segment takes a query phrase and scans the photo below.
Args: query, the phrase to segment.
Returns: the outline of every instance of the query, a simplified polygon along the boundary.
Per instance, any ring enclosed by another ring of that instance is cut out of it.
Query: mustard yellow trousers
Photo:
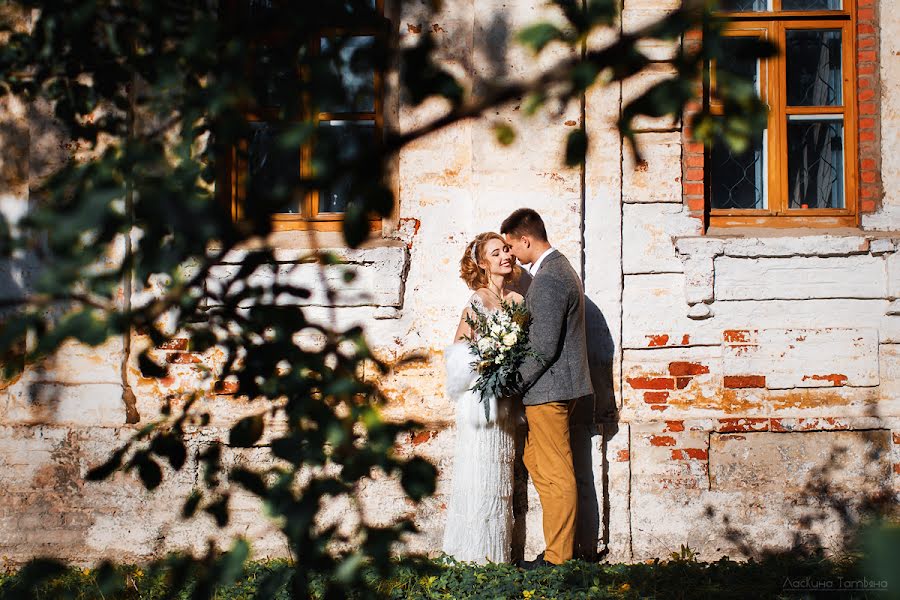
[[[525,407],[528,430],[523,456],[523,460],[539,495],[543,511],[543,527],[546,544],[544,559],[552,564],[560,564],[573,557],[577,504],[577,488],[570,443],[569,422],[576,400],[565,402],[555,402]]]

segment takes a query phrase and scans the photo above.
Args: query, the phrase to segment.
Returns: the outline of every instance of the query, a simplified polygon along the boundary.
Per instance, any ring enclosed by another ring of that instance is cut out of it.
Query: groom
[[[528,430],[523,460],[541,500],[546,551],[533,561],[524,561],[521,566],[530,569],[549,564],[558,565],[573,557],[577,502],[577,492],[569,432],[569,420],[578,399],[593,394],[588,365],[585,323],[585,303],[582,283],[566,257],[550,245],[542,218],[534,210],[523,208],[515,211],[502,223],[501,228],[512,253],[521,263],[530,265],[529,272],[533,279],[524,299],[533,319],[530,334],[530,345],[543,360],[528,358],[520,370]]]

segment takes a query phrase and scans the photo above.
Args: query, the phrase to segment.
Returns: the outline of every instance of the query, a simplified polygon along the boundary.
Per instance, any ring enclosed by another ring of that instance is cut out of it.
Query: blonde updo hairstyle
[[[460,262],[460,275],[470,289],[475,290],[488,287],[489,275],[485,269],[478,265],[484,258],[484,251],[486,243],[494,238],[506,245],[506,241],[501,235],[494,232],[486,232],[478,235],[466,246],[466,250]],[[505,278],[505,283],[515,283],[521,275],[521,268],[513,261],[512,271]]]

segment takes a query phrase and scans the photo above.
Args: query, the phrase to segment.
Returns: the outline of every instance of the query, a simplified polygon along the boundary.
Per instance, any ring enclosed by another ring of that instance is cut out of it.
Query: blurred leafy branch
[[[407,497],[417,502],[434,492],[436,470],[424,460],[400,456],[395,443],[417,424],[385,422],[378,410],[386,401],[375,380],[393,368],[374,357],[362,329],[313,322],[302,305],[312,292],[281,277],[258,278],[278,262],[269,242],[273,215],[308,192],[341,183],[353,194],[344,219],[344,236],[352,248],[366,241],[371,216],[389,217],[396,202],[387,180],[391,158],[406,146],[441,129],[525,98],[528,113],[579,101],[589,88],[633,79],[656,62],[640,48],[647,39],[671,43],[673,73],[622,108],[617,126],[634,143],[633,120],[642,115],[680,117],[689,103],[700,99],[707,63],[720,57],[719,35],[724,25],[705,2],[692,0],[653,23],[626,34],[618,30],[618,0],[555,0],[549,3],[560,19],[527,27],[517,37],[538,56],[562,45],[563,57],[531,78],[484,83],[476,95],[452,74],[433,35],[422,33],[413,46],[400,47],[392,40],[392,25],[366,0],[308,3],[220,0],[16,0],[1,6],[0,91],[33,106],[50,106],[56,126],[79,152],[31,183],[30,213],[14,223],[0,218],[0,259],[31,265],[27,286],[1,301],[0,345],[5,378],[51,355],[67,340],[98,346],[113,336],[135,337],[136,362],[144,378],[164,377],[168,367],[153,360],[152,349],[179,335],[190,338],[192,352],[222,351],[217,371],[141,425],[130,440],[87,476],[100,481],[120,470],[135,472],[149,490],[159,487],[167,471],[183,469],[189,460],[189,428],[206,426],[211,417],[194,405],[214,381],[230,381],[255,413],[234,423],[228,440],[206,446],[195,455],[205,476],[182,506],[185,519],[204,510],[223,528],[229,521],[229,500],[237,487],[258,497],[284,536],[292,553],[291,587],[296,597],[307,597],[311,579],[326,573],[324,598],[366,588],[362,566],[389,574],[394,544],[414,528],[409,518],[384,527],[367,523],[354,499],[373,471],[398,476]],[[323,142],[312,115],[324,107],[353,101],[339,74],[387,70],[399,64],[399,93],[409,106],[441,99],[445,114],[408,131],[386,129],[383,141],[346,154]],[[316,146],[315,173],[269,190],[246,207],[237,221],[215,195],[224,156],[233,151],[245,157],[257,116],[263,113],[279,125],[278,145],[285,150],[308,144]],[[715,91],[725,111],[714,115],[706,105],[693,117],[692,130],[706,142],[721,138],[739,149],[765,121],[765,109],[749,82],[724,76]],[[171,558],[176,586],[202,573],[192,592],[197,598],[234,579],[250,552],[245,541],[236,540],[229,551]],[[317,521],[323,502],[348,497],[360,523],[357,527],[321,526]],[[343,26],[373,31],[374,45],[351,48],[345,35],[326,47],[316,45],[321,33]],[[582,164],[590,147],[585,130],[572,131],[563,154],[567,165]],[[253,63],[263,48],[275,49],[278,79],[259,83]],[[266,465],[232,466],[226,458],[235,448],[263,448]],[[212,270],[240,250],[241,264],[209,286]],[[307,259],[327,267],[339,261],[328,253],[312,252]],[[510,144],[516,131],[504,124],[496,128],[499,142]],[[594,35],[602,31],[615,33],[609,45],[594,47]],[[305,335],[323,340],[314,350],[297,343]],[[750,51],[764,57],[774,51],[762,43]],[[36,572],[53,572],[47,563],[35,563]],[[696,45],[680,42],[700,30]],[[142,420],[132,405],[129,421]]]

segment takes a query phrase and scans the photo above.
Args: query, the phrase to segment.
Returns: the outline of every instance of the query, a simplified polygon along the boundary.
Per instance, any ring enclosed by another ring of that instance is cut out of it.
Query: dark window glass
[[[788,183],[789,205],[790,209],[817,208],[841,209],[845,207],[844,196],[843,122],[839,119],[832,120],[820,119],[799,119],[795,117],[788,120]]]
[[[324,121],[320,123],[318,139],[315,148],[316,156],[332,156],[342,163],[356,160],[372,149],[375,142],[375,123],[371,121]],[[345,212],[356,194],[353,189],[353,183],[349,178],[341,176],[340,172],[326,173],[319,168],[316,175],[333,178],[332,184],[319,191],[319,213]],[[341,168],[332,161],[329,166]]]
[[[786,63],[787,105],[792,106],[842,106],[842,73],[841,30],[788,30],[786,34]]]
[[[763,11],[767,10],[767,0],[719,0],[719,10],[731,11],[750,12]]]
[[[321,38],[321,50],[328,63],[327,76],[324,82],[324,90],[321,110],[328,112],[374,112],[375,108],[375,70],[372,62],[375,40],[374,36],[352,36],[341,39]]]
[[[299,181],[299,172],[300,152],[298,147],[286,147],[280,139],[282,129],[278,126],[263,122],[252,123],[252,130],[247,152],[247,206],[270,206],[274,203],[284,204],[294,192]],[[278,212],[295,213],[299,211],[299,202],[292,201],[282,208]]]
[[[782,0],[782,10],[839,10],[843,7],[841,0]]]
[[[709,159],[710,179],[711,209],[766,209],[765,172],[765,155],[762,135],[760,135],[747,150],[740,154],[732,152],[724,142],[717,143],[711,151]]]

